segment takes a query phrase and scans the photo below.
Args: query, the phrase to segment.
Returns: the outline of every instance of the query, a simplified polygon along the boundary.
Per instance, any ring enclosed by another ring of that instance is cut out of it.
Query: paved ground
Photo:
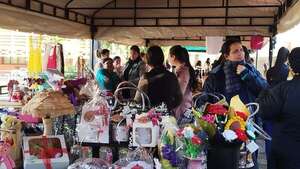
[[[267,163],[265,153],[265,141],[261,139],[257,139],[257,142],[260,147],[259,150],[258,160],[259,164],[259,169],[267,169]]]

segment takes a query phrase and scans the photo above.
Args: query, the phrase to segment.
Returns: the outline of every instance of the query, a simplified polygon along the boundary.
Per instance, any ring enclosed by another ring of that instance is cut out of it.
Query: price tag
[[[251,142],[246,145],[246,146],[250,153],[253,153],[259,149],[259,146],[253,141],[251,141]]]

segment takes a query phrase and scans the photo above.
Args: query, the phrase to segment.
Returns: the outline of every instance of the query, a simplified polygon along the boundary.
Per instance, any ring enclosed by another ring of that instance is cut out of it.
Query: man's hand
[[[238,65],[236,71],[237,74],[239,75],[247,68],[243,65]]]

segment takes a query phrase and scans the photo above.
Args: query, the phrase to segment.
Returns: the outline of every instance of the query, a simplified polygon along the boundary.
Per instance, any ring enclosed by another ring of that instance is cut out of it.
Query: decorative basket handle
[[[120,88],[125,85],[128,87],[132,87],[137,88],[137,85],[130,81],[124,81],[120,83],[119,83],[116,89],[116,90]]]
[[[119,82],[118,86],[117,86],[115,91],[116,91],[121,88],[123,86],[127,85],[127,87],[131,87],[136,88],[138,87],[132,82],[128,81],[124,81],[120,83]],[[116,92],[114,94],[115,99],[116,98],[113,107],[112,105],[112,110],[114,110],[117,106],[118,101],[120,103],[118,99],[117,100],[117,95],[115,95]]]
[[[268,140],[272,140],[271,136],[267,133],[258,125],[254,122],[254,116],[258,113],[259,109],[259,104],[257,103],[250,103],[245,106],[250,110],[248,111],[253,112],[248,118],[246,122],[247,123],[248,123],[253,126],[254,129],[256,133],[257,133],[265,139]],[[253,110],[252,108],[254,105],[255,109]]]
[[[194,102],[193,107],[197,107],[197,102],[198,104],[199,99],[203,98],[205,96],[211,96],[217,100],[218,101],[219,101],[226,98],[225,97],[225,96],[221,94],[217,93],[219,94],[209,93],[205,93],[206,92],[202,93],[198,93],[193,96],[193,98]]]
[[[251,113],[247,120],[247,121],[253,119],[256,114],[258,113],[259,109],[259,104],[257,103],[253,103],[255,102],[246,104],[246,106]],[[255,107],[255,109],[254,110],[251,108]]]
[[[135,90],[140,92],[142,101],[142,110],[144,111],[146,106],[145,105],[145,100],[147,100],[147,102],[149,105],[150,107],[151,105],[151,103],[149,98],[146,93],[139,89],[134,87],[121,87],[117,89],[116,90],[114,94],[116,101],[116,102],[121,103],[121,102],[118,97],[118,93],[123,90]]]

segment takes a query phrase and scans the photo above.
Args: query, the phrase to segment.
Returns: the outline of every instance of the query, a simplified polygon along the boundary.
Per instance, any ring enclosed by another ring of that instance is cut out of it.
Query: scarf
[[[243,61],[234,62],[232,61],[226,61],[224,64],[223,68],[225,76],[225,87],[226,93],[231,94],[236,94],[240,91],[242,82],[239,75],[237,75],[236,70],[238,64],[242,64],[245,62]]]

